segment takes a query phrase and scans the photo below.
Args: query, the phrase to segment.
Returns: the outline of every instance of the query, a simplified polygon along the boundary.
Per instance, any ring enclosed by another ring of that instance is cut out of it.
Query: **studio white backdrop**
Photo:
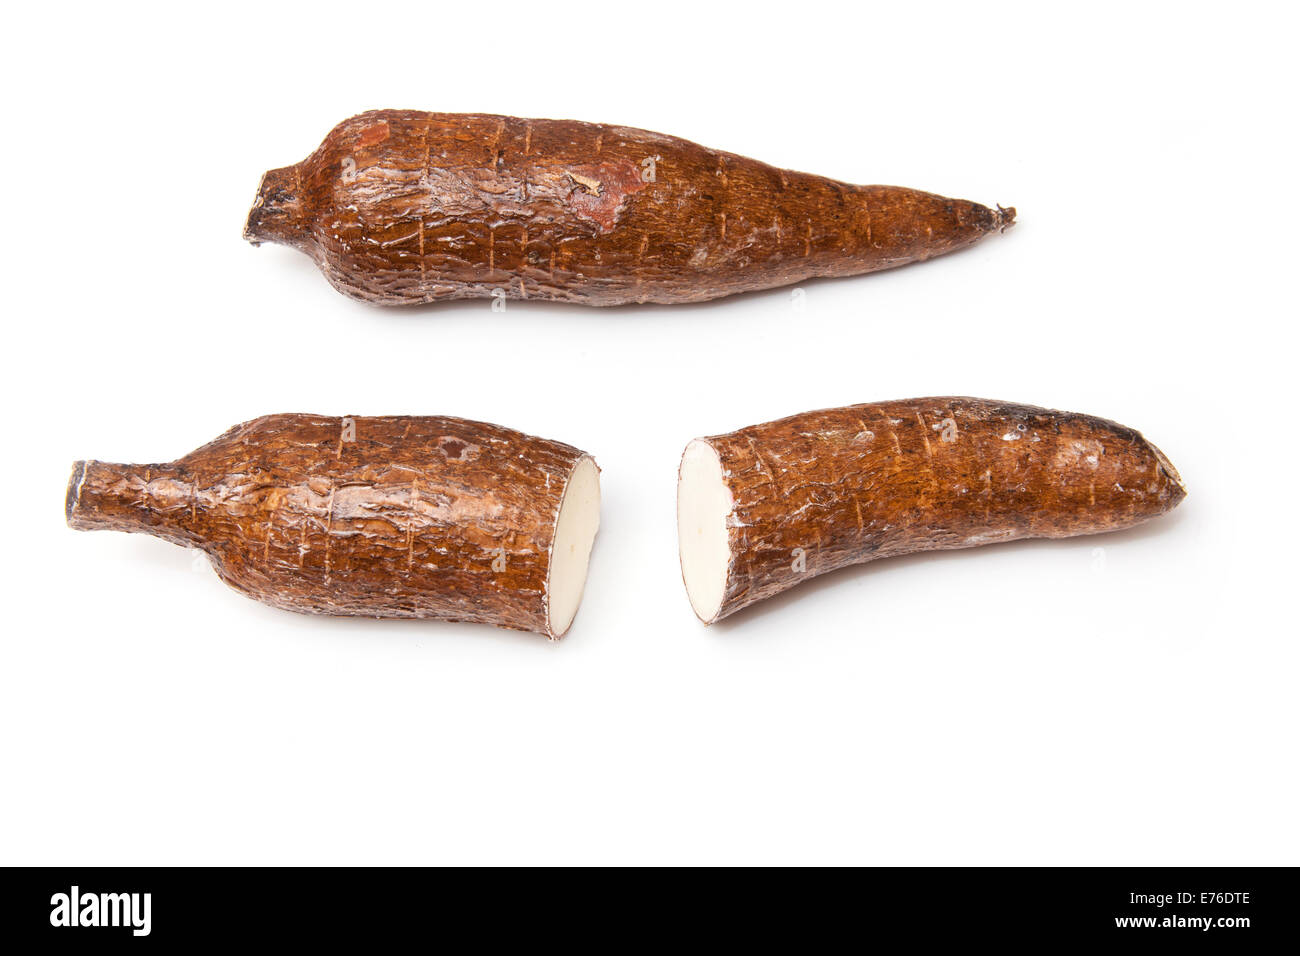
[[[817,4],[721,7],[661,1],[589,7],[328,4],[11,10],[3,41],[5,194],[4,623],[0,659],[0,863],[804,863],[1295,864],[1299,855],[1294,528],[1296,462],[1296,76],[1283,7],[1096,4],[1070,14],[1036,4]],[[900,184],[1019,209],[1019,224],[965,252],[893,272],[676,308],[590,309],[519,301],[380,310],[337,295],[302,254],[239,236],[262,170],[303,159],[339,119],[380,106],[582,119],[643,127],[844,181]],[[66,529],[63,494],[73,460],[170,461],[241,421],[281,410],[340,414],[450,414],[508,425],[589,449],[603,467],[603,513],[582,608],[563,642],[471,625],[319,619],[273,610],[225,588],[196,554],[152,538]],[[1128,533],[886,560],[827,576],[706,630],[693,616],[680,580],[675,537],[675,467],[687,440],[817,407],[937,394],[977,395],[1096,414],[1139,428],[1179,467],[1190,495],[1174,513]]]

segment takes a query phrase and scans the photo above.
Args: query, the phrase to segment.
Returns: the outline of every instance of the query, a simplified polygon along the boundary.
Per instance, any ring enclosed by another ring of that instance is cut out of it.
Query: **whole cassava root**
[[[85,461],[75,463],[66,498],[67,523],[74,528],[142,532],[206,551],[221,578],[237,590],[276,607],[319,614],[480,622],[561,637],[578,609],[599,513],[598,469],[590,456],[568,445],[494,425],[447,417],[332,417],[280,413],[242,424],[188,455],[168,464],[130,465]]]
[[[265,172],[245,229],[245,239],[285,243],[310,255],[334,287],[351,297],[384,305],[494,296],[568,301],[592,305],[694,302],[826,276],[850,276],[895,267],[958,249],[1012,223],[1016,212],[899,187],[850,185],[818,176],[785,170],[669,136],[619,126],[486,115],[383,110],[352,117],[336,127],[313,154],[298,164]]]
[[[1055,538],[1123,529],[1170,511],[1186,493],[1174,466],[1137,431],[1096,417],[975,398],[939,397],[867,404],[810,412],[689,443],[679,471],[678,524],[683,576],[694,611],[707,624],[824,572],[885,557],[1033,537]]]

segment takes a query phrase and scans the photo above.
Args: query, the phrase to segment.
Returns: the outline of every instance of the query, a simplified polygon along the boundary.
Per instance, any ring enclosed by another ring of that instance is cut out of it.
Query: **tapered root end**
[[[1160,449],[1148,440],[1147,445],[1155,458],[1160,469],[1168,480],[1169,498],[1169,509],[1176,507],[1187,495],[1187,489],[1178,471]]]
[[[306,231],[298,192],[299,184],[296,166],[266,171],[263,175],[254,203],[249,212],[242,236],[255,246],[265,241],[296,245],[305,238]]]
[[[77,461],[73,465],[65,496],[65,521],[71,528],[80,528],[79,516],[81,488],[85,478],[87,465],[87,461]]]
[[[571,625],[580,604],[586,580],[591,550],[598,529],[600,503],[599,470],[592,458],[584,456],[575,466],[567,481],[557,518],[551,551],[547,587],[547,636],[554,640],[561,638]]]
[[[678,494],[678,517],[679,551],[683,579],[693,611],[707,625],[720,618],[731,560],[727,519],[733,507],[732,495],[726,483],[722,464],[717,452],[706,440],[696,439],[685,448],[679,471]]]

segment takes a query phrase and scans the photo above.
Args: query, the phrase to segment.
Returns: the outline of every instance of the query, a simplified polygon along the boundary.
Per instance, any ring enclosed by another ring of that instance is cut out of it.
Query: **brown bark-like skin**
[[[555,636],[548,620],[548,573],[557,517],[570,474],[586,454],[573,447],[494,425],[447,417],[333,417],[280,413],[239,425],[212,442],[171,463],[140,465],[76,462],[66,497],[67,523],[74,528],[142,532],[205,551],[225,583],[262,602],[294,611],[334,615],[480,622]]]
[[[731,560],[722,604],[713,621],[827,571],[892,556],[1027,538],[1059,538],[1128,528],[1173,509],[1187,494],[1178,474],[1166,457],[1136,430],[1093,416],[968,397],[936,397],[865,404],[810,412],[704,439],[719,455],[734,505],[727,521]]]
[[[598,305],[695,302],[827,276],[849,276],[895,267],[958,249],[1012,223],[1016,212],[899,187],[853,185],[773,166],[669,136],[620,126],[487,115],[387,110],[362,114],[340,123],[307,160],[265,173],[244,232],[249,242],[281,242],[308,253],[339,292],[367,302],[395,305],[497,295]]]

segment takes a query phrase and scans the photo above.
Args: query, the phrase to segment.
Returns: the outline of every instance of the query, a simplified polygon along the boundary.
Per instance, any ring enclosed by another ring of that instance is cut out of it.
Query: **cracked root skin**
[[[320,614],[478,622],[560,636],[568,622],[553,628],[548,613],[548,576],[557,522],[568,479],[588,456],[573,447],[493,425],[447,417],[333,417],[283,413],[249,421],[174,463],[141,465],[77,462],[67,491],[67,521],[74,528],[142,532],[206,551],[221,578],[238,591],[279,608]]]
[[[311,156],[296,165],[266,172],[246,224],[246,239],[286,243],[309,254],[336,289],[359,300],[394,305],[493,295],[606,305],[700,301],[827,276],[850,276],[898,266],[961,248],[1013,222],[1015,212],[900,187],[858,186],[787,170],[646,130],[578,122],[485,115],[386,110],[361,114],[338,125]]]
[[[725,577],[715,612],[696,610],[707,624],[827,571],[890,556],[1036,537],[1055,538],[1125,529],[1172,510],[1186,494],[1177,472],[1159,450],[1133,429],[1096,417],[1003,402],[961,397],[938,397],[858,405],[810,412],[703,440],[717,453],[731,504],[726,519]]]

